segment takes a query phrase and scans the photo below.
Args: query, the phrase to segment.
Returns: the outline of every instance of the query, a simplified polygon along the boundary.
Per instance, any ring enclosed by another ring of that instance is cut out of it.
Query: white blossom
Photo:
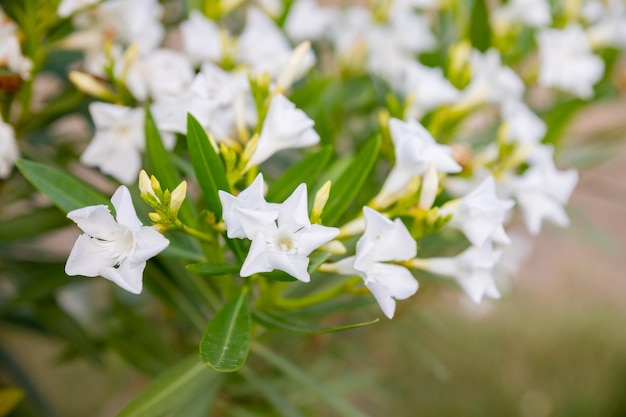
[[[283,149],[296,148],[311,146],[318,143],[320,138],[313,128],[314,122],[301,110],[296,108],[295,105],[281,94],[277,94],[272,100],[261,130],[256,149],[248,163],[248,167],[262,163],[275,153]]]
[[[562,227],[569,225],[569,219],[563,207],[567,202],[578,180],[578,174],[576,170],[560,171],[556,169],[552,155],[553,149],[543,146],[537,148],[531,158],[531,166],[514,184],[515,196],[521,208],[527,228],[531,234],[536,235],[540,232],[542,223],[545,219]]]
[[[537,35],[540,49],[540,66],[539,83],[546,86],[556,87],[569,92],[581,98],[586,99],[593,97],[593,87],[601,78],[604,72],[604,63],[601,58],[593,54],[585,33],[579,25],[571,25],[562,30],[556,29],[545,29]]]
[[[189,19],[181,23],[180,27],[184,50],[193,63],[197,64],[209,61],[214,62],[220,62],[222,55],[222,47],[220,30],[216,23],[206,17],[200,12],[193,10],[190,14]]]
[[[405,122],[391,117],[389,125],[392,140],[396,157],[395,164],[384,183],[381,194],[399,197],[403,194],[407,186],[412,179],[424,173],[431,162],[433,162],[438,172],[451,173],[459,172],[462,168],[451,156],[452,149],[448,146],[438,144],[430,134],[422,125],[415,121]]]
[[[71,211],[67,217],[74,221],[84,233],[80,235],[73,247],[66,264],[65,271],[68,275],[81,275],[90,277],[101,276],[115,283],[125,290],[135,294],[142,293],[142,276],[147,260],[164,250],[170,242],[151,227],[143,226],[137,216],[128,189],[124,186],[120,186],[114,194],[111,200],[116,212],[116,219],[112,216],[108,207],[104,205],[91,206]]]
[[[400,219],[392,221],[369,207],[364,207],[365,229],[364,233],[357,243],[355,256],[343,259],[335,264],[337,272],[350,275],[355,274],[360,275],[368,289],[372,292],[384,314],[391,319],[395,314],[396,300],[405,299],[415,294],[418,289],[418,283],[408,269],[403,266],[385,263],[392,261],[406,261],[414,257],[417,252],[416,242]]]
[[[142,108],[130,108],[106,103],[96,102],[90,104],[89,111],[94,122],[96,131],[92,141],[81,156],[80,161],[88,166],[97,167],[104,173],[108,174],[125,184],[130,184],[136,180],[141,168],[141,153],[145,147],[144,119],[146,114]],[[161,135],[167,149],[174,146],[174,137],[170,135]]]
[[[546,124],[522,102],[513,100],[509,100],[504,102],[501,107],[501,111],[503,120],[506,125],[506,137],[509,142],[516,141],[521,145],[529,147],[533,147],[541,142],[545,135],[547,130]]]
[[[168,49],[158,49],[147,55],[139,58],[130,67],[126,79],[126,85],[135,98],[142,101],[150,97],[157,99],[162,96],[167,95],[176,95],[190,86],[194,76],[194,71],[187,57],[183,53]]]
[[[12,126],[4,122],[0,119],[0,178],[7,178],[10,174],[15,161],[20,156],[15,137],[15,132]]]
[[[284,271],[302,282],[310,282],[310,276],[307,270],[309,262],[308,257],[312,251],[329,242],[339,234],[339,229],[310,223],[308,212],[306,184],[301,184],[286,201],[278,206],[276,217],[268,215],[266,210],[253,209],[237,207],[233,209],[245,236],[252,236],[252,241],[249,252],[241,268],[240,275],[245,277],[256,273],[270,272],[276,269]]]
[[[62,0],[57,9],[57,13],[60,17],[65,18],[70,16],[76,11],[87,7],[95,4],[100,0]]]
[[[337,16],[337,10],[330,7],[321,7],[316,0],[296,0],[291,7],[285,25],[285,31],[292,40],[296,42],[301,42],[306,40],[315,41],[325,37]]]
[[[552,21],[550,10],[550,6],[547,0],[511,0],[506,4],[495,10],[492,16],[492,20],[495,25],[505,26],[514,23],[519,23],[534,27],[542,27],[550,25]]]
[[[0,35],[0,67],[6,66],[10,70],[18,74],[23,78],[27,79],[30,78],[30,72],[32,68],[32,62],[27,58],[22,55],[19,41],[15,33],[8,33]]]
[[[506,214],[514,205],[513,200],[502,200],[497,198],[494,178],[491,176],[486,179],[474,190],[459,200],[454,200],[445,204],[440,211],[441,215],[453,214],[448,225],[461,230],[472,244],[479,247],[490,241],[501,244],[509,244],[510,240],[506,234],[503,225]]]
[[[502,253],[502,250],[494,250],[491,244],[486,244],[481,247],[473,246],[463,252],[455,257],[448,258],[442,257],[425,259],[423,268],[435,274],[452,277],[474,302],[479,303],[485,295],[491,298],[499,298],[500,294],[494,282],[493,270],[498,263]]]
[[[623,49],[626,49],[626,5],[620,0],[609,0],[606,5],[600,1],[590,1],[585,3],[582,10],[583,15],[591,21],[591,25],[586,30],[589,41],[594,48],[611,46]]]

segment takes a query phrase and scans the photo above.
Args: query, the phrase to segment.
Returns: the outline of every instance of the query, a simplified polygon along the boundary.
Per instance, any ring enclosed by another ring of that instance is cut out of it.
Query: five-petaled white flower
[[[121,185],[110,199],[116,211],[116,219],[112,216],[108,207],[104,205],[89,206],[69,212],[67,217],[74,221],[84,233],[79,236],[73,247],[66,264],[65,271],[69,276],[80,275],[91,277],[101,276],[115,283],[123,289],[135,294],[142,293],[142,275],[148,259],[153,257],[165,249],[170,242],[153,228],[142,225],[136,214],[128,189]]]
[[[415,257],[417,250],[416,243],[401,220],[396,218],[393,222],[378,212],[368,207],[364,207],[365,229],[364,233],[357,243],[355,256],[343,259],[335,264],[337,272],[348,275],[360,275],[368,289],[372,292],[385,316],[391,319],[394,315],[396,306],[396,300],[406,299],[416,293],[418,289],[418,283],[408,269],[403,266],[385,263],[392,261],[405,261]]]
[[[387,178],[379,195],[384,197],[377,198],[377,204],[383,207],[389,205],[394,199],[402,196],[407,186],[415,177],[424,173],[432,161],[438,172],[451,173],[459,172],[463,168],[451,157],[452,149],[448,146],[438,144],[428,131],[416,121],[404,122],[398,119],[392,118],[389,123],[390,132],[394,147],[396,158],[396,162]]]
[[[452,200],[441,207],[441,215],[452,214],[452,218],[448,224],[453,227],[461,230],[473,245],[480,247],[490,240],[500,244],[509,244],[510,240],[505,231],[503,225],[506,214],[514,205],[513,200],[501,200],[497,198],[494,178],[489,175],[475,190],[458,200]]]
[[[245,236],[251,236],[252,243],[248,254],[241,268],[240,275],[245,277],[257,273],[270,272],[276,269],[284,271],[302,282],[310,282],[310,276],[307,270],[309,262],[308,257],[312,251],[329,242],[339,234],[339,229],[310,223],[308,212],[306,184],[301,184],[285,201],[272,210],[236,207],[232,209]],[[258,195],[256,199],[252,196],[246,196],[259,203]]]
[[[419,260],[423,264],[417,266],[436,274],[446,276],[453,277],[461,287],[474,302],[479,303],[485,295],[491,298],[499,298],[500,294],[494,282],[493,269],[498,263],[503,250],[494,250],[489,242],[481,247],[472,246],[460,254],[455,257],[447,258],[442,257]]]
[[[604,63],[601,58],[593,54],[588,40],[582,28],[578,25],[571,25],[562,30],[556,29],[545,29],[539,34],[537,39],[540,49],[540,68],[539,81],[542,85],[556,87],[569,92],[581,98],[587,99],[593,97],[593,85],[599,81],[604,73]]]
[[[301,109],[296,108],[294,104],[281,94],[277,94],[272,100],[261,130],[256,149],[247,165],[249,167],[260,164],[277,152],[284,149],[297,148],[315,145],[319,142],[320,138],[313,128],[314,121],[307,116]]]

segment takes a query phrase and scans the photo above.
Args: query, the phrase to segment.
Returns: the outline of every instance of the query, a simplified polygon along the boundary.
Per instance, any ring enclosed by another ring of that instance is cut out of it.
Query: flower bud
[[[80,91],[92,96],[108,101],[115,101],[116,97],[105,85],[105,84],[98,80],[93,76],[83,72],[77,71],[70,71],[69,75],[69,79],[76,87]]]
[[[418,207],[422,209],[430,209],[434,202],[437,195],[438,189],[438,174],[436,170],[435,166],[433,162],[431,162],[428,167],[425,173],[423,178],[421,191],[419,200]]]
[[[169,210],[172,217],[176,217],[181,206],[186,196],[187,186],[186,181],[182,181],[171,193],[171,197]]]
[[[331,182],[329,179],[317,192],[315,196],[313,207],[311,214],[311,219],[312,223],[318,223],[321,217],[324,208],[328,200],[331,187]]]
[[[305,41],[301,43],[294,49],[289,57],[287,62],[281,71],[278,77],[276,86],[275,93],[281,93],[288,89],[311,65],[312,58],[311,45],[309,41]]]

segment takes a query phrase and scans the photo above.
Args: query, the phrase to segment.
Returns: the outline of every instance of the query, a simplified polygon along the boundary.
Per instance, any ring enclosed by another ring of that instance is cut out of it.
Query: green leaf
[[[28,213],[16,216],[3,222],[0,232],[0,242],[32,238],[61,227],[67,226],[68,222],[67,218],[59,212],[59,210],[53,207],[47,207],[34,210]]]
[[[9,416],[12,411],[16,408],[24,397],[24,393],[22,390],[15,388],[2,388],[0,391],[0,417]]]
[[[173,190],[180,184],[182,180],[175,166],[171,160],[169,153],[164,146],[159,132],[156,126],[150,111],[146,108],[145,134],[146,138],[146,152],[148,173],[154,175],[159,181],[163,189]],[[186,224],[193,225],[196,223],[196,217],[193,212],[188,200],[185,200],[179,212],[179,216]]]
[[[222,310],[217,314],[207,327],[200,345],[200,356],[204,364],[220,372],[232,372],[240,368],[246,360],[249,350],[251,338],[251,323],[248,302],[248,287],[244,287],[237,297],[226,304]]]
[[[300,183],[306,183],[309,191],[315,183],[317,177],[324,169],[328,163],[332,155],[332,149],[329,147],[324,147],[322,150],[307,156],[297,163],[288,168],[269,188],[266,197],[268,200],[277,202],[284,201]]]
[[[250,386],[251,386],[265,397],[269,403],[273,406],[279,415],[285,417],[304,417],[304,415],[293,406],[285,397],[284,393],[275,388],[274,384],[268,383],[267,379],[263,378],[258,375],[248,367],[241,370],[241,373]]]
[[[208,276],[223,275],[232,273],[237,272],[241,269],[241,265],[225,264],[212,264],[203,262],[203,263],[190,264],[186,266],[187,270],[198,275],[204,275]]]
[[[313,326],[310,324],[290,319],[284,316],[284,314],[278,314],[253,310],[252,313],[252,317],[258,322],[267,328],[293,333],[314,334],[338,332],[355,328],[362,327],[377,323],[380,319],[376,319],[371,321],[346,325],[330,327]]]
[[[262,345],[255,343],[253,350],[256,354],[272,365],[281,370],[284,374],[290,378],[302,389],[316,395],[334,409],[340,416],[347,417],[367,417],[365,414],[347,402],[336,393],[327,388],[325,384],[309,375],[309,374],[296,366],[283,357],[275,353]]]
[[[489,12],[485,0],[474,0],[472,6],[469,24],[469,37],[470,41],[475,48],[484,53],[490,47],[491,41],[491,30],[489,22]]]
[[[74,177],[58,169],[37,162],[21,159],[16,161],[17,167],[28,181],[49,198],[58,207],[66,213],[82,207],[101,204],[105,205],[109,204],[108,199],[100,193]]]
[[[137,396],[117,414],[117,417],[157,417],[187,401],[194,401],[189,395],[198,387],[208,387],[222,382],[219,374],[208,371],[204,365],[198,361],[197,356],[192,355],[165,372],[151,383]]]
[[[209,210],[215,213],[217,219],[221,218],[222,213],[222,209],[218,194],[218,190],[230,191],[223,163],[213,147],[206,133],[202,127],[192,115],[188,113],[188,128],[187,141],[192,164]]]
[[[547,128],[548,128],[545,136],[542,141],[545,144],[550,144],[558,146],[563,136],[564,131],[573,117],[586,103],[580,99],[572,99],[572,100],[558,104],[551,111],[545,115],[545,120]]]
[[[354,159],[343,173],[331,187],[329,198],[322,215],[323,220],[327,224],[334,224],[340,219],[353,200],[361,190],[370,172],[374,168],[378,155],[381,141],[380,137],[376,137],[367,144]]]

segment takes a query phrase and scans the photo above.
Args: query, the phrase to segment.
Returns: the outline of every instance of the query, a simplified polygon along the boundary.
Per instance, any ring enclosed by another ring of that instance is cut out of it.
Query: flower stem
[[[279,298],[273,301],[277,307],[285,309],[296,309],[318,304],[336,297],[348,291],[362,279],[359,277],[355,277],[337,286],[331,288],[325,291],[322,291],[308,296],[296,298]]]

